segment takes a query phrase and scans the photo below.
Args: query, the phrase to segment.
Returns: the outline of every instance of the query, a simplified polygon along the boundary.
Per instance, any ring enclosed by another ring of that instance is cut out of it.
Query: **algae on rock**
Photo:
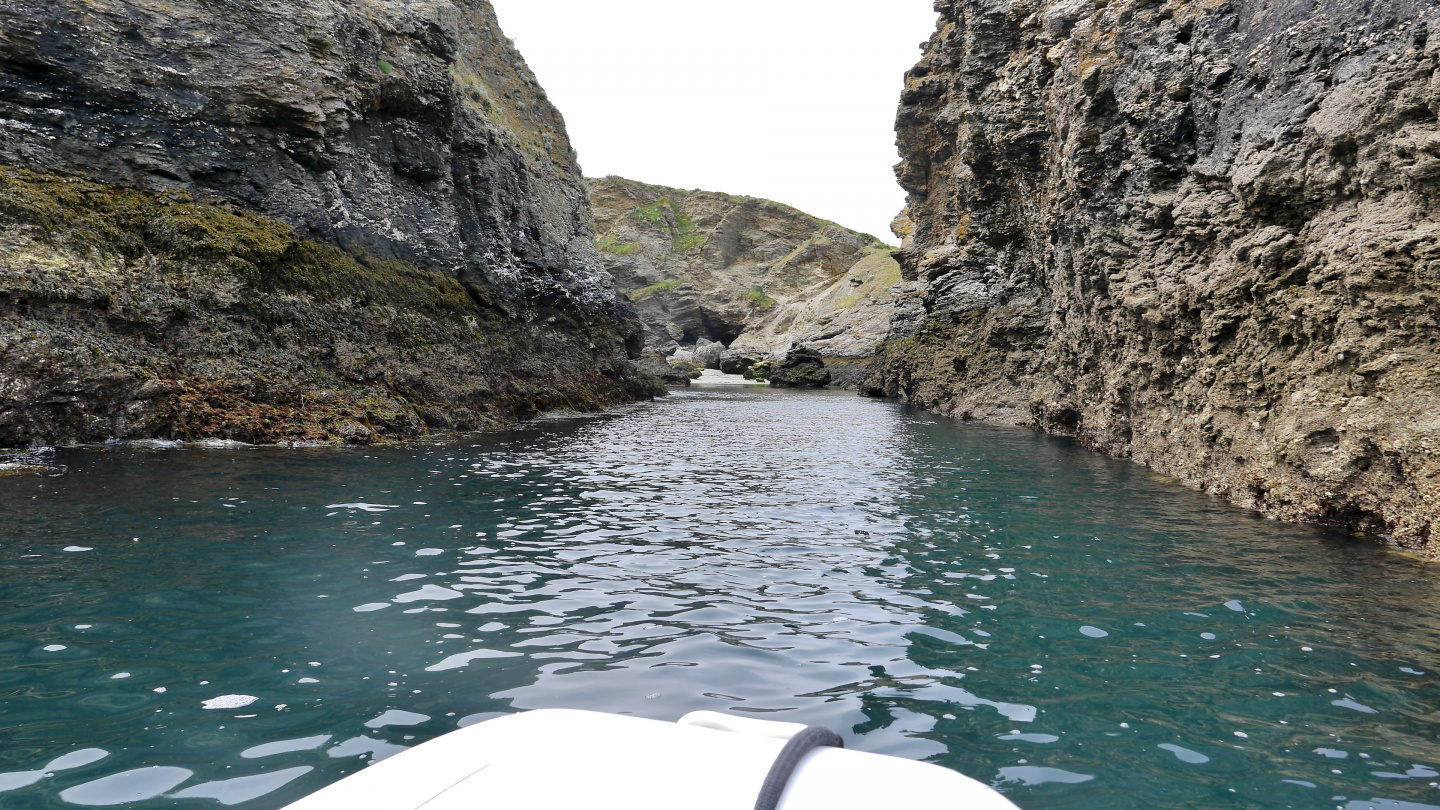
[[[125,0],[20,0],[0,6],[0,165],[0,412],[0,445],[154,437],[357,441],[495,424],[551,407],[586,409],[650,395],[655,388],[628,363],[639,326],[615,300],[612,280],[599,263],[583,181],[560,118],[482,0],[264,3],[180,0],[158,5]]]

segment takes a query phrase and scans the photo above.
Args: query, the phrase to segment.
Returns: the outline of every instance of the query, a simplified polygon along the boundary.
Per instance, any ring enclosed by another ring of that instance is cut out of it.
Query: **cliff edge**
[[[1238,503],[1286,520],[1316,521],[1387,534],[1401,545],[1440,557],[1431,536],[1440,510],[1440,77],[1440,9],[1419,0],[1344,0],[1058,0],[939,0],[940,26],[907,81],[897,122],[903,161],[896,171],[909,196],[900,261],[907,279],[923,285],[922,306],[897,315],[882,360],[863,388],[957,416],[1039,428],[1141,463]]]
[[[616,308],[612,282],[596,255],[585,187],[561,120],[483,0],[302,0],[281,4],[184,0],[162,4],[128,0],[23,0],[0,7],[0,385],[0,446],[115,438],[229,438],[257,441],[405,438],[433,428],[479,428],[549,407],[591,408],[650,394],[629,363],[625,343],[639,327]]]

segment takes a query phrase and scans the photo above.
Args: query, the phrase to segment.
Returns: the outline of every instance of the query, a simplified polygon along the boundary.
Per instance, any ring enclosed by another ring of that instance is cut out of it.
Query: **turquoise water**
[[[716,388],[598,417],[545,420],[518,430],[443,444],[345,450],[111,448],[50,453],[48,474],[0,478],[0,806],[7,810],[88,806],[277,808],[400,749],[496,714],[545,707],[586,708],[668,719],[702,708],[832,726],[855,748],[937,762],[998,786],[1023,808],[1440,808],[1440,568],[1331,533],[1270,523],[1120,462],[1029,432],[945,421],[890,404],[840,394]]]

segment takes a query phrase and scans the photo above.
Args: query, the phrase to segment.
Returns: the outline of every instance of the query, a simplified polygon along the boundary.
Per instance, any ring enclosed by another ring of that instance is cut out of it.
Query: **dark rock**
[[[819,352],[806,348],[798,348],[791,350],[769,375],[769,382],[772,387],[798,387],[821,388],[831,383],[832,375],[826,368],[824,360]]]
[[[745,353],[734,351],[727,351],[720,357],[719,370],[727,374],[743,374],[756,364],[759,358]]]
[[[326,0],[178,0],[153,5],[126,0],[14,0],[0,5],[0,394],[0,445],[102,441],[108,438],[234,438],[249,441],[349,441],[360,423],[378,440],[421,436],[429,427],[487,427],[548,407],[590,409],[649,395],[627,358],[644,341],[633,318],[627,322],[595,250],[586,193],[562,120],[500,29],[487,0],[434,3],[331,3]]]

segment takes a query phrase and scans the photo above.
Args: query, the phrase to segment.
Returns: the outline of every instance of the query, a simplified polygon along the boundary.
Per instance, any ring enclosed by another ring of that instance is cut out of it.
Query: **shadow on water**
[[[1071,443],[1016,430],[944,421],[897,406],[840,394],[697,388],[662,402],[595,417],[546,419],[516,430],[425,445],[354,450],[58,450],[47,463],[64,474],[0,477],[0,748],[0,806],[10,810],[127,804],[146,809],[210,802],[272,809],[406,747],[498,713],[561,705],[668,719],[701,708],[828,725],[844,731],[849,747],[935,761],[997,785],[1023,807],[1440,807],[1440,692],[1435,679],[1440,581],[1433,566],[1328,532],[1272,523]]]

